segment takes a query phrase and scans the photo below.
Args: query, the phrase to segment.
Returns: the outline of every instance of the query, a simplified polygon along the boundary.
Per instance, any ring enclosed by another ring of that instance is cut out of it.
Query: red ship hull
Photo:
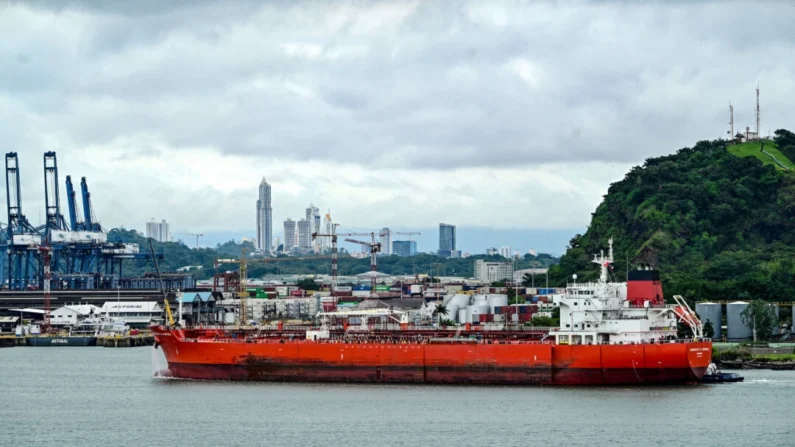
[[[187,339],[183,331],[156,327],[152,330],[168,362],[168,376],[180,378],[218,380],[320,382],[422,383],[437,384],[586,385],[642,385],[695,383],[704,375],[711,360],[711,342],[682,342],[658,344],[616,345],[559,345],[537,342],[501,343],[356,343],[298,340],[261,340],[250,342],[239,340]]]

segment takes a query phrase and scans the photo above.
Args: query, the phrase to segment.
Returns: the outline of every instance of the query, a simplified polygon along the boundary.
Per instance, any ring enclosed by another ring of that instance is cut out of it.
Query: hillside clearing
[[[765,140],[764,149],[767,154],[760,151],[762,143],[759,141],[752,141],[728,146],[728,151],[735,156],[744,157],[753,156],[757,158],[765,164],[773,165],[777,170],[784,170],[770,155],[774,157],[791,171],[795,171],[795,164],[779,151],[775,142],[769,140]]]

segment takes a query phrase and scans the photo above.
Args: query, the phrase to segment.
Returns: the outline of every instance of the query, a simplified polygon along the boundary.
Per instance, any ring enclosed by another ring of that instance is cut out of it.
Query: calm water
[[[294,446],[526,446],[530,445],[601,446],[685,445],[699,446],[795,445],[795,431],[791,416],[795,403],[795,372],[745,371],[746,382],[741,384],[688,387],[641,388],[544,388],[237,383],[186,381],[152,378],[152,348],[36,348],[16,347],[0,351],[0,446],[58,445],[63,446],[103,445],[112,447],[234,445]]]

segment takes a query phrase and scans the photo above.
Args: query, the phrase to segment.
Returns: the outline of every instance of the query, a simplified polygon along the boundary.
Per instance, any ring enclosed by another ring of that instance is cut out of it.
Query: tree
[[[441,303],[437,303],[433,311],[432,316],[436,318],[438,322],[441,322],[441,317],[444,316],[448,315],[449,311],[445,304]]]
[[[758,339],[765,341],[770,339],[778,322],[772,305],[759,298],[750,302],[746,308],[741,314],[742,322],[753,329],[754,341]]]
[[[715,334],[714,328],[712,322],[708,319],[703,325],[703,332],[705,337],[708,338],[713,338]]]
[[[529,273],[525,273],[522,278],[522,283],[521,281],[522,286],[527,287],[533,287],[534,285],[534,279],[533,275]]]
[[[306,279],[302,279],[296,282],[296,284],[300,289],[310,291],[316,291],[320,289],[320,286],[313,280],[315,279],[307,278]]]

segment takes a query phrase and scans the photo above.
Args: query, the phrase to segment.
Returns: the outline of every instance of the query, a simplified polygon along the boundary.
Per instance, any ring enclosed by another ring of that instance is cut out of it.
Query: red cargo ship
[[[711,362],[712,342],[702,338],[701,324],[687,304],[678,296],[676,305],[664,305],[658,271],[650,270],[631,271],[628,283],[607,282],[607,273],[612,257],[612,240],[610,253],[593,259],[603,269],[598,283],[569,283],[565,293],[554,298],[561,308],[561,327],[546,332],[520,326],[495,325],[489,330],[467,325],[450,330],[409,325],[405,312],[388,309],[368,309],[319,313],[320,324],[314,327],[288,328],[281,325],[251,329],[200,328],[184,329],[156,326],[152,328],[157,343],[164,352],[169,367],[164,375],[180,378],[230,380],[469,384],[571,385],[627,385],[697,383]],[[692,327],[695,338],[686,340],[676,340],[677,320]],[[380,320],[394,319],[397,324],[383,327],[369,324],[374,319]],[[355,317],[360,325],[349,324]]]

